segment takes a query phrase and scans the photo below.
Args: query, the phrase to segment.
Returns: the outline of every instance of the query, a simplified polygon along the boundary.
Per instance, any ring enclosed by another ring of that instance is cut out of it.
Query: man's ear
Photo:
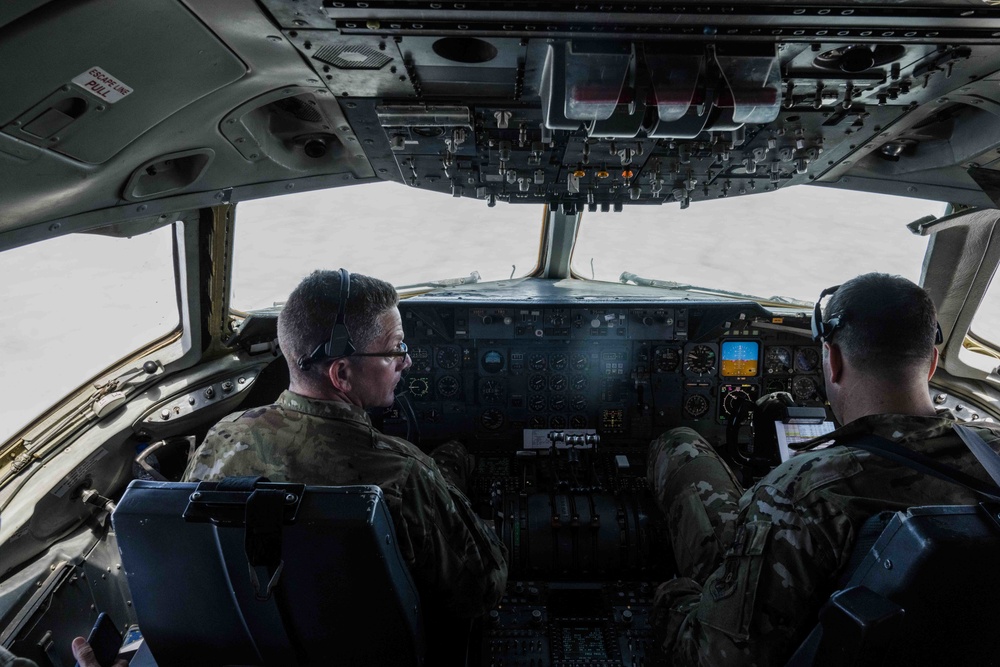
[[[348,358],[340,358],[332,362],[329,367],[327,372],[329,381],[334,388],[342,393],[350,392],[352,379],[352,369]]]
[[[828,372],[827,378],[831,383],[838,384],[841,382],[844,370],[844,359],[841,351],[838,345],[827,342],[824,345],[824,356],[827,360]]]

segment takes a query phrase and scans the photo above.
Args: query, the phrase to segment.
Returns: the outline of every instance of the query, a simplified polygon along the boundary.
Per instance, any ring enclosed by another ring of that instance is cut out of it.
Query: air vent
[[[378,70],[393,59],[385,54],[385,53],[370,47],[358,45],[328,45],[317,50],[312,57],[339,69],[358,70]]]
[[[279,100],[274,102],[274,106],[293,115],[300,120],[313,123],[318,123],[322,121],[322,116],[314,105],[308,104],[298,97],[294,97]]]
[[[887,44],[872,45],[854,45],[842,47],[825,52],[815,58],[814,65],[819,68],[850,73],[859,73],[875,67],[881,67],[896,61],[905,56],[905,48],[899,45]]]

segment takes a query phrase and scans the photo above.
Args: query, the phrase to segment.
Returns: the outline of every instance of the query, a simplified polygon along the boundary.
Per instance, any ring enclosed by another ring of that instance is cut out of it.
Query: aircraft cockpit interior
[[[71,639],[88,634],[102,612],[134,664],[438,664],[496,667],[642,666],[656,664],[651,616],[657,586],[677,575],[667,524],[649,485],[649,443],[672,427],[691,427],[710,443],[747,488],[796,454],[793,445],[837,427],[827,399],[823,344],[811,331],[815,300],[824,289],[867,271],[898,272],[924,287],[936,306],[941,335],[930,400],[964,424],[996,426],[1000,414],[1000,7],[987,0],[710,2],[604,1],[208,0],[7,0],[0,12],[0,345],[0,646],[43,667],[72,665]],[[408,366],[391,408],[370,411],[373,428],[424,450],[458,439],[476,459],[467,498],[509,554],[506,593],[489,613],[447,635],[427,633],[377,488],[334,490],[260,486],[289,500],[268,515],[286,550],[287,572],[259,566],[249,554],[271,537],[250,533],[249,488],[177,485],[210,427],[231,414],[272,404],[289,385],[289,363],[277,343],[279,314],[291,290],[308,272],[341,267],[387,280],[397,288]],[[273,588],[316,611],[296,613],[256,604],[270,594]],[[376,615],[407,640],[373,649]],[[295,642],[325,624],[340,628],[335,643]],[[351,580],[349,562],[380,583]]]

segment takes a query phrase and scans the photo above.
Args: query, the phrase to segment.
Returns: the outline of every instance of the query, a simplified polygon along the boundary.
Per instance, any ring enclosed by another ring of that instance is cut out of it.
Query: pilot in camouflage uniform
[[[843,349],[832,343],[829,322],[825,322],[824,369],[831,406],[838,418],[854,417],[832,433],[797,446],[801,451],[745,491],[711,445],[690,428],[676,428],[660,436],[650,447],[648,478],[666,518],[679,576],[662,584],[656,592],[651,622],[661,654],[653,657],[666,665],[783,665],[817,622],[818,609],[836,589],[837,580],[850,559],[858,531],[868,518],[884,510],[896,511],[920,505],[975,504],[981,499],[963,486],[932,477],[878,455],[844,445],[869,433],[881,436],[990,484],[990,477],[952,428],[956,421],[951,413],[934,413],[925,382],[936,366],[937,353],[928,339],[934,362],[923,366],[923,387],[916,381],[889,399],[889,407],[903,407],[910,398],[919,409],[877,413],[859,406],[866,389],[843,375],[841,360],[860,345],[844,334]],[[933,306],[922,290],[901,278],[869,273],[844,284],[845,296],[828,308],[860,333],[878,331],[879,323],[872,325],[865,306],[882,317],[893,317],[894,305],[906,312],[907,302],[894,300],[899,290],[920,290],[916,298],[932,316]],[[1000,431],[980,426],[974,430],[996,451],[1000,451]],[[869,352],[880,353],[875,342],[862,352],[854,352],[861,365]],[[829,315],[839,333],[845,327]],[[833,446],[814,449],[833,440]]]
[[[380,487],[394,524],[399,548],[424,597],[433,593],[446,607],[465,617],[483,614],[494,606],[502,595],[506,580],[505,549],[494,533],[475,513],[461,489],[472,469],[472,459],[458,441],[441,445],[429,456],[405,440],[379,433],[364,410],[346,403],[309,399],[285,390],[275,404],[231,415],[213,427],[187,468],[183,479],[210,481],[236,476],[262,475],[273,481],[291,481],[314,485],[374,484]]]
[[[385,435],[374,428],[365,408],[392,406],[395,388],[412,362],[405,347],[396,291],[388,282],[341,271],[316,271],[301,282],[287,300],[278,320],[278,340],[289,366],[290,384],[274,404],[230,415],[212,428],[188,465],[183,479],[211,481],[234,476],[264,476],[271,480],[320,485],[374,484],[380,487],[393,522],[400,551],[411,572],[429,618],[442,627],[456,617],[467,618],[484,614],[501,600],[507,577],[506,550],[490,525],[476,514],[464,492],[474,462],[459,442],[444,443],[430,457],[405,440]]]
[[[923,474],[866,451],[839,446],[797,454],[744,493],[714,449],[692,429],[678,427],[654,441],[650,455],[649,477],[669,526],[680,576],[659,586],[655,598],[654,626],[665,653],[678,665],[784,665],[816,621],[818,609],[835,589],[836,578],[849,560],[858,530],[867,518],[883,510],[902,510],[915,505],[974,504],[980,500],[964,487]],[[872,432],[989,483],[989,477],[952,428],[952,416],[928,417],[884,414],[862,417],[815,442],[849,442],[854,436]],[[994,450],[1000,451],[1000,432],[984,428],[976,430]]]

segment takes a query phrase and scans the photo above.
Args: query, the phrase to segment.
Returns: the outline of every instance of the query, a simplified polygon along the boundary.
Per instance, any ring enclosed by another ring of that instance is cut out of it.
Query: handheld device
[[[117,658],[120,649],[122,645],[122,637],[107,613],[101,611],[88,637],[88,642],[91,646],[98,662],[102,667],[110,667]],[[80,667],[78,661],[74,667]]]

